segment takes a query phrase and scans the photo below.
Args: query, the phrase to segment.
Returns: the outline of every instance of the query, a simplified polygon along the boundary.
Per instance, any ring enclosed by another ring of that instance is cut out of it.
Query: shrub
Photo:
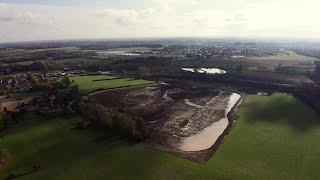
[[[134,117],[132,117],[123,113],[120,113],[118,110],[105,107],[103,105],[96,103],[90,102],[87,106],[87,116],[92,123],[95,124],[102,125],[102,126],[114,129],[122,135],[127,137],[132,138],[139,140],[143,139],[145,133],[144,128],[144,123],[142,118]]]
[[[5,128],[4,125],[3,116],[1,111],[0,114],[0,131],[4,129]]]

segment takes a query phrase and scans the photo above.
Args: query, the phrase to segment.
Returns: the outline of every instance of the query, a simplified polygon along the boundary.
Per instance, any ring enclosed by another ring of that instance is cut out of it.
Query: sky
[[[236,37],[253,38],[257,37],[270,38],[320,39],[320,13],[319,9],[320,5],[320,0],[222,0],[101,0],[0,0],[0,42],[44,40],[80,39],[99,38],[128,38],[151,37]]]

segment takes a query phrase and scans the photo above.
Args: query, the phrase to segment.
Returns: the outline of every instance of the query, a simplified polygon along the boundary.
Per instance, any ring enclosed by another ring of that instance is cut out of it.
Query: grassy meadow
[[[104,89],[118,88],[122,87],[131,86],[135,86],[153,83],[154,82],[140,79],[137,80],[132,78],[116,78],[112,76],[101,75],[98,75],[94,76],[80,76],[70,77],[71,82],[72,81],[79,86],[81,92],[86,93],[95,92],[93,91]]]
[[[279,54],[277,55],[261,57],[253,57],[249,59],[256,60],[273,60],[282,61],[280,60],[287,61],[313,61],[317,60],[317,58],[301,55],[294,53],[296,52],[291,51],[287,51],[286,53]]]
[[[6,177],[11,173],[20,173],[34,165],[39,165],[42,170],[22,177],[20,179],[138,179],[252,179],[317,179],[320,175],[320,142],[320,118],[313,110],[292,96],[281,94],[276,94],[268,97],[249,95],[239,111],[240,119],[214,155],[206,164],[200,164],[173,156],[167,153],[149,148],[142,143],[136,144],[131,144],[119,137],[110,135],[99,131],[71,129],[73,123],[79,121],[81,117],[68,117],[49,120],[41,117],[30,114],[23,116],[19,125],[0,136],[0,149],[4,149],[10,155],[4,169],[0,170],[0,180]]]

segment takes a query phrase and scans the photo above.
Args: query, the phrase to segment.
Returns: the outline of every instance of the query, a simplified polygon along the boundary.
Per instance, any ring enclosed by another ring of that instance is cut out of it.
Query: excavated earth
[[[163,84],[153,85],[131,88],[126,88],[103,91],[98,93],[94,93],[90,97],[108,107],[115,107],[124,113],[144,118],[146,124],[147,138],[146,143],[152,147],[169,152],[181,157],[203,163],[209,160],[219,145],[223,140],[224,136],[228,133],[236,118],[235,111],[242,99],[237,100],[236,104],[229,113],[226,112],[230,98],[233,92],[214,90],[196,86],[186,87]],[[229,123],[210,148],[197,151],[187,151],[181,147],[185,139],[198,134],[223,118],[228,118]]]

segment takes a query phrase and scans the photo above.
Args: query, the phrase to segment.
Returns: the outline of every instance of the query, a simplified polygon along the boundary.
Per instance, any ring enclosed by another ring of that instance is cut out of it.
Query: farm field
[[[96,76],[80,76],[70,77],[71,82],[72,81],[79,86],[81,92],[84,93],[88,93],[93,92],[97,90],[108,89],[124,87],[131,86],[135,86],[153,83],[154,82],[140,79],[136,80],[132,78],[116,78],[112,76],[98,75]]]
[[[30,114],[24,115],[21,123],[0,137],[0,149],[10,155],[4,169],[0,170],[0,180],[12,173],[18,174],[35,165],[40,165],[40,171],[24,176],[20,179],[144,179],[252,179],[262,178],[269,179],[317,179],[320,175],[320,169],[318,165],[320,160],[320,145],[318,141],[320,137],[320,127],[319,116],[310,108],[291,96],[283,94],[275,94],[269,97],[249,95],[239,111],[240,118],[214,156],[205,164],[200,164],[170,155],[161,151],[151,149],[142,143],[136,144],[131,144],[119,137],[108,135],[99,131],[71,129],[73,123],[81,120],[81,117],[68,117],[51,120]]]
[[[257,60],[272,60],[281,61],[279,60],[288,61],[313,61],[317,60],[317,58],[311,57],[306,56],[297,54],[295,52],[291,51],[286,51],[288,52],[277,55],[272,56],[258,57],[253,57],[248,59]]]
[[[249,71],[247,72],[242,72],[242,73],[237,75],[237,78],[242,79],[252,79],[258,81],[266,81],[278,83],[286,83],[305,84],[312,84],[313,81],[308,77],[302,74],[301,75],[297,74],[286,74],[282,73],[270,72]]]

